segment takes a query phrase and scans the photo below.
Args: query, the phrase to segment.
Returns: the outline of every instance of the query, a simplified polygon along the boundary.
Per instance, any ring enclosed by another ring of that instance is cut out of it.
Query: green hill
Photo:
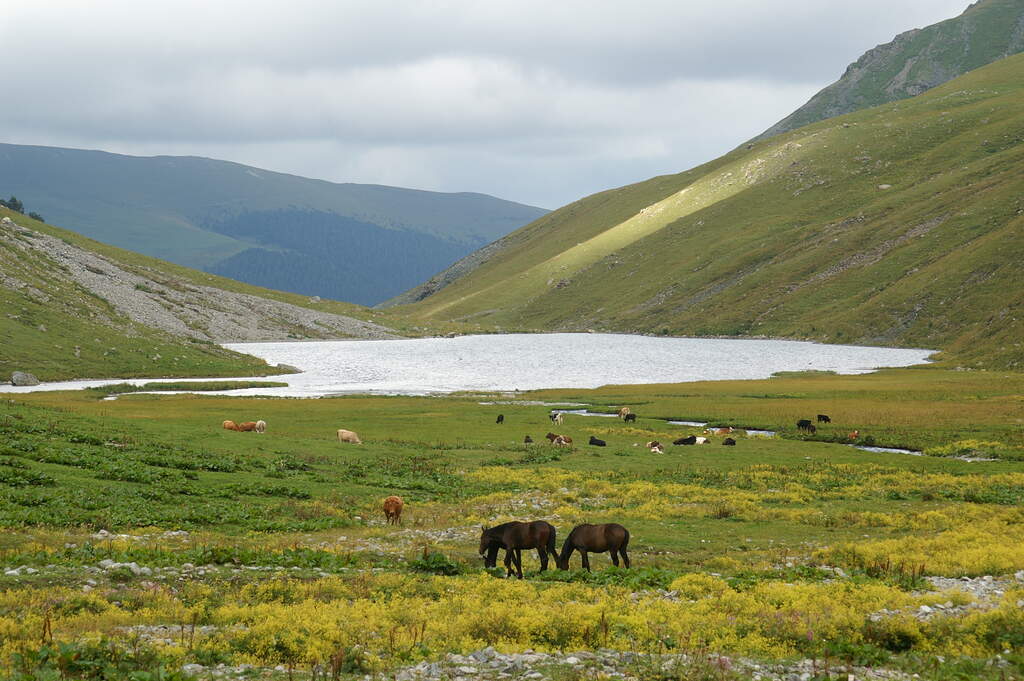
[[[364,304],[377,303],[416,284],[463,256],[544,214],[545,210],[475,193],[440,193],[375,185],[339,184],[279,173],[228,162],[195,157],[136,157],[85,150],[0,144],[0,195],[15,196],[50,221],[106,243],[258,285]]]
[[[850,66],[839,80],[821,91],[804,105],[761,135],[768,137],[828,118],[893,101],[918,95],[967,72],[1024,50],[1024,3],[1020,0],[980,0],[972,5],[960,16],[920,29],[911,30],[898,36],[891,42],[871,49]]]
[[[1024,357],[1019,339],[1024,331],[1024,289],[1020,268],[1024,247],[1024,57],[1014,55],[914,98],[832,119],[749,145],[692,170],[597,194],[561,208],[499,241],[458,277],[418,303],[397,310],[423,320],[455,320],[508,329],[607,330],[686,335],[762,336],[942,348],[962,362],[996,366],[1017,365]]]
[[[48,225],[0,207],[0,381],[8,381],[13,370],[28,371],[42,380],[78,378],[255,375],[275,372],[261,360],[223,349],[218,342],[315,338],[390,337],[390,330],[367,320],[374,314],[358,306],[263,289],[108,246],[71,232]]]

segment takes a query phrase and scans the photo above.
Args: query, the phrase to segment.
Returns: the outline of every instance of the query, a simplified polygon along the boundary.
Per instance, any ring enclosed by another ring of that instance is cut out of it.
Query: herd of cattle
[[[537,549],[542,571],[547,568],[549,554],[554,557],[558,569],[568,569],[570,555],[575,551],[580,551],[583,569],[590,570],[588,552],[600,553],[609,552],[614,565],[618,567],[620,555],[625,568],[630,567],[630,560],[626,552],[630,536],[628,530],[619,524],[611,523],[597,525],[585,524],[577,526],[571,531],[560,553],[556,553],[555,546],[556,529],[545,521],[518,522],[514,521],[491,528],[482,528],[479,551],[487,567],[496,567],[498,550],[505,549],[504,563],[509,577],[515,572],[519,578],[523,579],[521,549]],[[401,497],[392,494],[382,501],[386,524],[397,525],[403,523],[401,518],[405,503]],[[266,433],[267,424],[263,420],[243,422],[225,420],[222,425],[223,429],[241,432]],[[672,445],[701,445],[710,443],[709,437],[690,435],[673,440]],[[548,432],[545,436],[553,446],[573,446],[573,440],[570,436]],[[336,434],[340,443],[362,444],[358,435],[351,430],[339,429]],[[622,407],[616,415],[626,423],[635,422],[638,416],[627,407]],[[817,429],[810,419],[801,419],[796,423],[797,429],[813,434]],[[727,437],[735,431],[732,427],[706,428],[705,433]],[[548,416],[553,425],[563,425],[563,412],[552,411]],[[663,453],[663,445],[657,441],[650,441],[644,444],[652,452]],[[608,443],[591,435],[587,444],[603,448]],[[817,414],[817,423],[831,423],[831,418],[824,414]],[[727,446],[736,446],[736,439],[725,437],[721,444]],[[849,440],[859,439],[859,429],[849,433]],[[496,424],[504,424],[504,414],[498,414]],[[523,442],[530,445],[534,440],[527,434]]]

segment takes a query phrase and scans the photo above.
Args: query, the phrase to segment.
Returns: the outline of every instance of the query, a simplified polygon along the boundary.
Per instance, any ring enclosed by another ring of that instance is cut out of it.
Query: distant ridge
[[[0,195],[14,195],[50,221],[106,243],[187,266],[227,275],[252,284],[363,304],[377,303],[418,283],[476,249],[545,214],[546,210],[476,193],[444,193],[365,184],[340,184],[269,171],[236,163],[189,156],[136,157],[97,151],[0,143]]]
[[[981,0],[969,6],[960,16],[927,27],[902,33],[889,43],[872,48],[850,66],[839,80],[821,91],[805,104],[756,138],[763,139],[825,119],[920,94],[967,72],[1024,50],[1024,0]]]

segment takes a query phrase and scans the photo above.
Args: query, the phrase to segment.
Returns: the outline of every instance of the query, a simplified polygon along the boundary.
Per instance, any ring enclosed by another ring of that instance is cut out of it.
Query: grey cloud
[[[593,0],[396,2],[306,0],[293,3],[183,0],[178,2],[8,0],[0,35],[4,51],[0,77],[20,105],[0,107],[0,128],[11,142],[82,146],[132,153],[193,153],[339,181],[378,182],[452,191],[473,190],[552,207],[599,189],[689,167],[723,152],[781,118],[835,78],[858,54],[906,29],[956,15],[967,0],[776,0],[597,2]]]

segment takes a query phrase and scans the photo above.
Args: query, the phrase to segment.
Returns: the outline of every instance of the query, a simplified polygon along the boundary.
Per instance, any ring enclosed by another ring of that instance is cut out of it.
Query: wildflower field
[[[419,678],[410,670],[492,649],[498,653],[623,654],[623,669],[593,668],[582,658],[493,678],[786,678],[798,662],[807,678],[844,678],[882,669],[888,678],[1021,679],[1024,659],[1024,375],[922,368],[851,377],[799,373],[766,380],[436,397],[343,397],[317,400],[133,394],[103,401],[103,391],[29,394],[0,402],[0,666],[5,679],[107,678]],[[504,579],[504,570],[485,570],[477,553],[481,525],[544,518],[558,529],[558,544],[581,522],[618,522],[630,529],[632,569],[613,568],[606,555],[591,555],[594,572],[539,570],[535,552],[524,552],[525,581]],[[669,442],[704,428],[669,424],[670,419],[736,426],[735,445],[670,446]],[[570,414],[559,427],[549,421],[550,404],[566,402],[609,413],[626,404],[639,416],[637,422]],[[392,493],[406,500],[402,526],[386,526],[379,504]],[[265,435],[222,430],[224,420],[266,420]],[[864,451],[848,446],[854,429],[859,444],[913,448],[923,455]],[[832,418],[812,435],[796,431],[795,421],[822,413]],[[575,448],[552,448],[542,436],[550,430],[572,436]],[[439,677],[491,678],[468,667],[445,667]],[[358,431],[363,445],[340,444],[337,428]],[[650,453],[642,444],[653,439],[666,444],[664,454]],[[746,436],[746,428],[778,431],[775,437]],[[608,442],[605,448],[585,445],[591,434]]]

